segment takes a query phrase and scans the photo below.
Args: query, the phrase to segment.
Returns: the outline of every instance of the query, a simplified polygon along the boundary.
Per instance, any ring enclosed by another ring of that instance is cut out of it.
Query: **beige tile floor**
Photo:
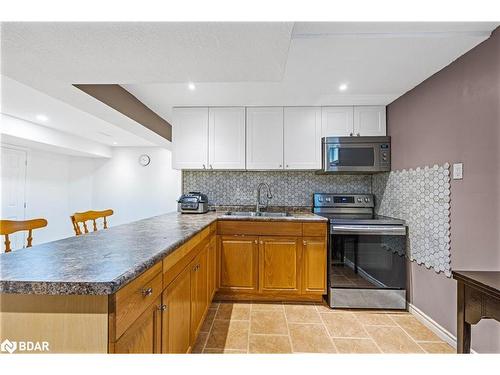
[[[197,341],[193,349],[193,353],[369,353],[454,353],[454,349],[438,337],[407,312],[381,311],[332,310],[325,306],[317,304],[257,303],[231,303],[220,302],[211,305]]]

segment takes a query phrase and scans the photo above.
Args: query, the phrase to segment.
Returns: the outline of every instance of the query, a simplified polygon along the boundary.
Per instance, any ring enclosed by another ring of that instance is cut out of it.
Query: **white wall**
[[[171,152],[163,148],[147,148],[114,148],[112,159],[100,159],[72,156],[35,149],[28,149],[28,160],[26,194],[26,218],[42,217],[48,219],[48,226],[34,232],[34,245],[75,235],[69,217],[75,211],[97,210],[111,208],[116,212],[109,220],[110,226],[121,224],[176,210],[176,201],[181,191],[181,172],[171,169]],[[145,168],[138,164],[138,159],[141,154],[148,154],[151,158],[151,164]]]
[[[112,225],[122,224],[144,218],[149,217],[176,210],[176,200],[179,196],[181,191],[181,172],[171,168],[171,151],[160,148],[114,148],[112,158],[104,161],[97,160],[93,176],[93,209],[100,209],[112,208],[115,213],[110,221]],[[145,167],[141,166],[138,161],[140,154],[148,154],[151,158],[151,163]]]
[[[92,195],[92,191],[84,188],[78,189],[72,188],[77,177],[72,170],[73,163],[87,163],[90,167],[93,160],[84,158],[75,157],[37,150],[28,150],[28,159],[26,193],[26,201],[27,205],[25,215],[26,219],[42,217],[48,220],[48,227],[35,231],[33,244],[37,244],[71,236],[74,235],[69,217],[73,210],[75,197],[78,197],[78,201],[89,201]]]

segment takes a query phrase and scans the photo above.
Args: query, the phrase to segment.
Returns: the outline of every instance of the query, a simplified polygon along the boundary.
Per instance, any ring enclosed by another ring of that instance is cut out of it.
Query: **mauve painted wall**
[[[451,180],[451,248],[452,270],[500,270],[500,63],[500,28],[496,28],[491,37],[419,85],[396,100],[387,107],[388,132],[392,139],[392,168],[396,170],[447,162],[464,162],[464,180]],[[456,281],[412,263],[412,303],[452,333],[456,334]],[[472,328],[472,348],[479,352],[500,352],[500,323],[484,320]]]

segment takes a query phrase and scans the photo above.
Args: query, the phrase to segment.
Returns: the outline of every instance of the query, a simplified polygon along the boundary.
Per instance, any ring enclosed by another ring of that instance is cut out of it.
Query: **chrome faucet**
[[[268,201],[273,198],[270,187],[269,186],[267,183],[260,183],[257,188],[257,197],[256,212],[260,212],[261,208],[261,188],[264,187],[267,189],[265,209],[266,208],[268,207]]]

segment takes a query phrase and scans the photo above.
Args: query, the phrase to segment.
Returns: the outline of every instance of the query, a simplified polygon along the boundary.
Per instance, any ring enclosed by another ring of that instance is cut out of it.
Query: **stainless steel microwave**
[[[322,173],[331,173],[335,172],[352,173],[375,173],[379,172],[390,171],[391,165],[391,148],[390,137],[383,137],[356,136],[352,137],[322,137]]]

